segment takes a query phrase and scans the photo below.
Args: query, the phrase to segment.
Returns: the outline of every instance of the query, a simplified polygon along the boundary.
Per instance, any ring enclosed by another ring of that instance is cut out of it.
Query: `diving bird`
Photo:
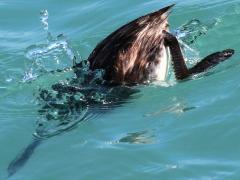
[[[124,25],[112,33],[100,42],[94,49],[87,59],[89,66],[89,73],[98,70],[103,70],[103,76],[100,82],[98,80],[93,87],[92,80],[92,73],[87,74],[84,82],[80,81],[83,62],[78,63],[74,62],[72,69],[76,75],[69,83],[65,84],[59,83],[52,86],[53,93],[48,90],[40,90],[39,97],[43,103],[43,107],[39,110],[40,115],[45,115],[46,122],[50,122],[54,121],[54,126],[48,127],[39,122],[36,132],[39,137],[35,137],[33,141],[26,147],[24,151],[11,162],[8,168],[9,176],[17,172],[27,161],[33,153],[36,148],[42,141],[41,137],[52,137],[70,129],[86,118],[87,114],[79,115],[84,111],[89,113],[89,109],[96,113],[96,108],[112,109],[108,107],[123,103],[123,102],[136,92],[132,87],[137,84],[147,83],[154,81],[162,81],[166,80],[170,64],[172,63],[176,79],[179,80],[184,80],[195,74],[201,73],[215,66],[219,63],[228,59],[234,54],[234,50],[228,49],[211,54],[204,58],[194,66],[189,68],[187,67],[177,38],[169,32],[168,18],[171,8],[175,5],[171,5],[163,8],[157,11],[138,18]],[[99,94],[105,94],[100,97]],[[55,114],[51,114],[53,111]]]
[[[103,69],[105,72],[104,79],[115,84],[136,84],[148,82],[150,80],[159,80],[163,81],[166,80],[169,64],[172,62],[175,75],[177,80],[182,80],[187,78],[192,75],[203,72],[210,68],[227,59],[234,54],[234,50],[228,49],[218,52],[216,52],[206,57],[194,66],[190,68],[187,67],[182,54],[177,38],[169,32],[168,16],[171,9],[174,5],[174,4],[157,11],[143,16],[136,19],[121,27],[107,37],[99,43],[89,56],[88,60],[90,63],[90,69]]]

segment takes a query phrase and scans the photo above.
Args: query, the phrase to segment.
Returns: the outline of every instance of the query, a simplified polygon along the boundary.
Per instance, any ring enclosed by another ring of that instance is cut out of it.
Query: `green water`
[[[0,6],[0,142],[0,178],[4,180],[7,175],[6,169],[11,160],[31,142],[39,116],[36,98],[39,88],[46,87],[59,80],[66,79],[67,74],[48,75],[41,70],[53,70],[71,65],[71,55],[86,58],[99,41],[111,32],[125,23],[137,17],[173,3],[177,3],[170,16],[171,31],[175,30],[191,20],[196,19],[207,25],[212,24],[204,36],[199,37],[188,52],[188,58],[194,61],[216,51],[231,48],[236,50],[234,57],[215,68],[206,76],[202,76],[193,80],[179,83],[173,81],[167,86],[151,85],[140,88],[141,92],[134,99],[120,107],[91,120],[83,122],[69,132],[48,139],[40,145],[25,166],[9,179],[33,180],[100,179],[240,179],[240,149],[239,136],[240,114],[239,99],[240,83],[238,74],[240,69],[239,43],[240,31],[240,2],[236,0],[187,0],[183,1],[131,0],[86,1],[40,0],[36,1],[24,0],[0,0]],[[40,12],[44,10],[49,13],[47,21]],[[60,33],[64,35],[57,38]],[[47,32],[52,34],[47,36]]]

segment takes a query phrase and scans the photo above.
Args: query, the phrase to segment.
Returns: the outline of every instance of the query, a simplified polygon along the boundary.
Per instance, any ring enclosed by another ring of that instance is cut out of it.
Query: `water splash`
[[[108,87],[104,85],[99,84],[100,79],[99,78],[98,73],[94,73],[93,78],[99,79],[96,81],[94,80],[87,84],[82,84],[78,80],[79,78],[74,79],[74,78],[52,85],[52,87],[48,89],[40,89],[38,95],[38,103],[41,107],[38,111],[41,117],[37,121],[36,131],[35,135],[39,137],[51,137],[66,131],[75,127],[80,122],[87,120],[91,118],[97,114],[100,114],[116,107],[117,107],[133,98],[135,97],[133,95],[139,91],[134,88],[128,87]]]
[[[89,72],[89,64],[82,60],[74,70],[74,74],[72,74],[71,78],[59,82],[49,87],[41,89],[37,93],[37,102],[41,107],[39,110],[39,117],[36,122],[36,129],[34,136],[45,138],[51,137],[73,128],[80,122],[88,118],[92,115],[89,111],[89,103],[104,105],[101,107],[106,108],[109,103],[111,103],[112,99],[108,100],[106,97],[107,92],[103,89],[99,88],[95,88],[94,84],[102,81],[103,73],[102,71]],[[74,52],[65,36],[61,34],[56,37],[52,36],[52,35],[48,28],[48,18],[49,18],[47,10],[43,10],[40,14],[40,20],[43,26],[44,31],[46,31],[47,35],[46,39],[48,43],[29,46],[26,50],[26,54],[28,69],[25,74],[24,81],[34,80],[43,74],[64,69],[67,67],[72,67],[75,63],[75,56]],[[83,86],[87,78],[89,87]]]
[[[47,10],[42,10],[40,13],[40,20],[45,31],[48,31],[48,15],[49,15]]]
[[[27,69],[23,78],[23,82],[34,80],[41,75],[46,73],[60,69],[63,69],[67,67],[72,67],[73,63],[74,62],[72,62],[75,56],[74,51],[71,47],[66,37],[62,34],[61,34],[56,37],[52,36],[50,32],[47,30],[49,30],[49,26],[48,22],[49,14],[47,10],[42,10],[40,13],[40,21],[43,27],[44,31],[46,31],[47,35],[46,39],[48,43],[42,44],[38,44],[30,45],[26,50],[26,51],[25,55],[27,59],[26,63]]]
[[[38,76],[35,72],[34,74],[33,68],[30,68],[29,70],[25,72],[25,74],[23,78],[23,82],[25,82],[33,80],[37,78]]]
[[[177,29],[173,31],[173,34],[177,37],[179,41],[184,55],[185,55],[186,59],[186,63],[191,66],[197,63],[197,62],[200,58],[199,52],[193,47],[192,47],[197,40],[198,39],[203,36],[207,34],[207,32],[219,24],[221,21],[218,17],[207,22],[203,22],[197,19],[193,19],[177,28]]]
[[[217,25],[220,21],[220,19],[216,18],[208,22],[204,23],[197,19],[193,19],[186,23],[181,26],[174,31],[175,36],[180,39],[187,45],[189,45],[195,43],[198,38],[202,36],[207,34],[208,31]]]
[[[74,54],[69,46],[69,45],[65,37],[61,34],[55,39],[51,40],[48,44],[36,45],[29,46],[27,49],[26,56],[30,60],[35,58],[36,59],[41,57],[41,56],[54,54],[55,55],[62,52],[63,50],[67,55],[68,57],[72,59],[74,56]]]

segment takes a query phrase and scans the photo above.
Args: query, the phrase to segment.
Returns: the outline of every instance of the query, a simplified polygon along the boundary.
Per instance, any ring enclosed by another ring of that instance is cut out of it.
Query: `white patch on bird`
[[[163,47],[159,61],[160,62],[156,65],[155,63],[151,76],[154,80],[161,81],[165,81],[167,78],[168,71],[169,67],[170,57],[170,52],[168,47],[163,46]]]

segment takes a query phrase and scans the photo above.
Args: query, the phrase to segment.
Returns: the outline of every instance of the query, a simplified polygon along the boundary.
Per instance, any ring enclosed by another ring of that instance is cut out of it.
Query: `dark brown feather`
[[[162,48],[164,45],[164,36],[162,31],[168,29],[168,24],[167,20],[170,9],[175,5],[172,5],[138,18],[127,24],[121,27],[117,30],[104,39],[103,41],[99,43],[90,55],[88,59],[90,63],[90,69],[93,70],[97,69],[101,69],[105,70],[104,79],[115,83],[124,84],[141,83],[148,80],[151,71],[150,67],[150,63],[158,63],[161,58],[162,52]]]

